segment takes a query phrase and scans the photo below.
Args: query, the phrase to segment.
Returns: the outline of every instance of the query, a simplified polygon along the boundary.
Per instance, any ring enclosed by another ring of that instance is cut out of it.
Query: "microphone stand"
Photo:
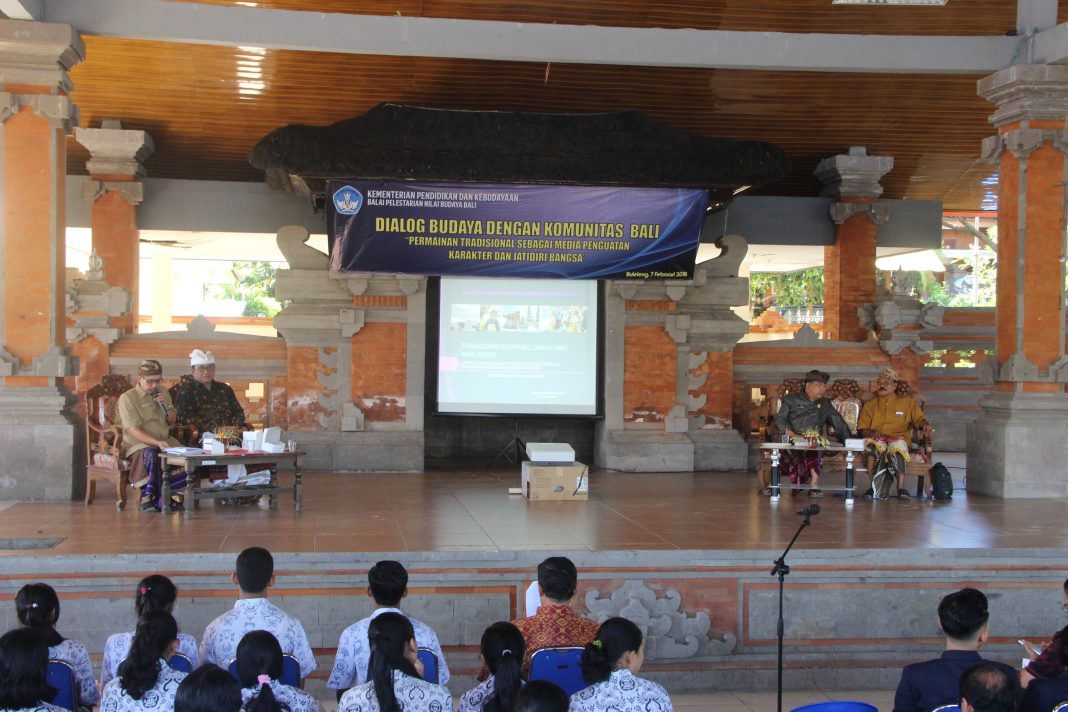
[[[805,527],[811,526],[811,516],[819,512],[818,508],[814,513],[807,507],[797,513],[804,515],[804,519],[781,556],[775,560],[771,575],[778,576],[779,586],[777,630],[778,646],[777,679],[777,712],[782,712],[783,672],[784,624],[783,612],[785,576],[790,573],[790,567],[784,560]]]

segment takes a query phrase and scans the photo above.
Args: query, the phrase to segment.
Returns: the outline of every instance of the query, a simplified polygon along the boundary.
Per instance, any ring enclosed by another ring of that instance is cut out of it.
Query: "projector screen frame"
[[[427,411],[431,416],[452,417],[479,417],[509,419],[551,419],[568,418],[586,420],[604,420],[604,412],[605,280],[596,280],[596,336],[594,413],[579,414],[573,413],[535,413],[523,411],[498,412],[441,410],[439,406],[438,389],[439,381],[441,276],[428,276],[427,281],[426,318],[426,391]]]

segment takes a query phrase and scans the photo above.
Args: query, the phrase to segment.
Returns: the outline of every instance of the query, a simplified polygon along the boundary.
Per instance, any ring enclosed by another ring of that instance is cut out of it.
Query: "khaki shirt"
[[[169,437],[170,427],[159,404],[152,395],[145,393],[138,385],[122,394],[119,399],[117,407],[119,421],[123,430],[124,454],[128,456],[145,448],[154,446],[143,442],[130,433],[129,428],[134,427],[140,428],[155,438],[166,441],[172,445],[179,445],[178,441]],[[170,395],[166,389],[161,388],[159,394],[166,405],[171,406]]]
[[[925,419],[925,415],[917,402],[912,397],[893,395],[887,398],[877,395],[863,405],[858,420],[858,430],[869,429],[878,431],[889,437],[900,437],[909,439],[911,428],[918,426]]]

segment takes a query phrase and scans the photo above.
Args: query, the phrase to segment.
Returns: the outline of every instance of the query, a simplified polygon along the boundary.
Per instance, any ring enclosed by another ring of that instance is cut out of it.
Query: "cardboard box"
[[[579,462],[566,466],[542,466],[528,462],[522,462],[522,490],[525,497],[532,501],[584,501],[588,499],[588,488],[589,478],[588,467]]]

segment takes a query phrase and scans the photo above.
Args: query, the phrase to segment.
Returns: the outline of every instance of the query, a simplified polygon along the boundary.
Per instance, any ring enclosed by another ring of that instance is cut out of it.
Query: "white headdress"
[[[199,349],[195,349],[189,354],[191,362],[191,366],[197,366],[215,364],[215,358],[211,351],[203,351]]]

